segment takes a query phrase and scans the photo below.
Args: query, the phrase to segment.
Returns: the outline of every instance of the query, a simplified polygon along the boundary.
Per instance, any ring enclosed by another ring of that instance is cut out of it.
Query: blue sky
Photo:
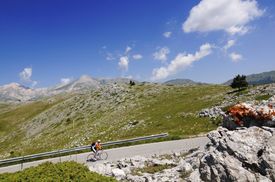
[[[274,0],[249,1],[245,0],[196,0],[192,1],[174,0],[122,0],[118,1],[112,0],[75,1],[71,0],[51,0],[31,1],[12,0],[0,2],[0,85],[12,82],[18,82],[28,86],[45,87],[58,84],[61,80],[65,82],[85,74],[95,77],[129,77],[134,79],[160,82],[175,78],[187,78],[202,82],[221,83],[231,78],[237,74],[251,74],[275,69],[275,35],[275,4]]]

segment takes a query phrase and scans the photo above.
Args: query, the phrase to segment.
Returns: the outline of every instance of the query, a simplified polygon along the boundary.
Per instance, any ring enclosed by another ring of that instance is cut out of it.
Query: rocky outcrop
[[[221,127],[216,130],[208,134],[208,138],[212,141],[207,146],[204,151],[196,156],[191,156],[188,160],[192,165],[194,170],[188,179],[191,181],[275,181],[275,138],[274,134],[275,130],[271,128],[262,128],[256,127],[246,128],[242,128],[232,131]]]
[[[114,177],[120,181],[144,182],[181,181],[205,181],[209,182],[250,181],[275,181],[275,129],[267,127],[260,128],[261,127],[254,127],[247,128],[239,128],[233,131],[222,127],[220,127],[216,130],[209,133],[208,137],[210,140],[203,151],[193,150],[193,151],[148,157],[148,158],[138,156],[121,160],[116,162],[107,162],[90,167],[90,170],[105,175]]]
[[[220,116],[224,115],[225,114],[224,111],[222,111],[221,107],[216,107],[218,106],[214,107],[213,107],[209,109],[204,109],[199,112],[199,116],[202,117],[207,117],[216,119],[217,118]]]
[[[253,102],[249,103],[240,103],[233,106],[227,111],[226,115],[224,115],[223,126],[229,129],[235,129],[242,126],[248,127],[253,126],[264,126],[275,127],[275,98],[274,96],[269,99],[270,100],[260,102],[260,103]]]

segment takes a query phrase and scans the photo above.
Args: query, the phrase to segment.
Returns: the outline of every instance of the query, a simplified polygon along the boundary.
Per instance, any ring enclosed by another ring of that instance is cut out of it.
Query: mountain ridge
[[[37,89],[27,87],[21,84],[15,82],[1,86],[0,87],[0,102],[23,102],[36,100],[43,97],[51,96],[66,93],[80,92],[84,92],[101,88],[107,85],[118,84],[127,84],[133,79],[125,78],[94,78],[88,75],[83,75],[79,78],[71,81],[67,83],[61,83],[52,87],[46,88],[35,88]],[[258,85],[271,83],[275,83],[275,71],[271,71],[265,72],[255,74],[247,75],[247,80],[250,85]],[[194,81],[190,79],[173,79],[160,83],[166,85],[194,85],[205,84],[203,83]],[[222,84],[223,85],[230,85],[232,79]],[[132,81],[139,83],[138,81],[134,80]]]
[[[15,82],[1,86],[0,87],[0,102],[23,102],[30,101],[34,100],[38,98],[56,95],[63,93],[80,92],[84,92],[90,90],[98,89],[106,85],[111,84],[119,83],[120,84],[124,84],[129,83],[131,79],[125,78],[116,78],[112,79],[100,78],[101,79],[94,78],[88,75],[82,75],[80,78],[76,79],[64,84],[59,84],[52,87],[46,88],[35,88],[37,89],[30,88]]]
[[[198,82],[194,81],[190,79],[182,79],[179,78],[170,80],[164,82],[163,84],[170,85],[184,85],[197,84],[201,84]]]
[[[246,75],[246,79],[250,86],[251,85],[259,85],[266,84],[275,83],[275,71],[273,70],[274,71],[270,71],[259,73],[254,74]],[[229,80],[222,84],[226,85],[230,85],[232,83],[233,79],[231,79]]]

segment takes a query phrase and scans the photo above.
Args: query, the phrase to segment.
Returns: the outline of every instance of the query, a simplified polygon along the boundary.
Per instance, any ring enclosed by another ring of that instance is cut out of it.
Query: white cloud
[[[201,59],[210,54],[211,54],[212,50],[212,46],[208,43],[201,46],[200,45],[200,50],[195,53],[196,54],[191,54],[179,53],[174,60],[171,61],[169,65],[165,67],[161,67],[153,70],[152,76],[152,80],[159,80],[164,79],[171,75],[176,73],[181,70],[182,70],[191,65],[192,65],[192,63]]]
[[[31,83],[32,87],[36,86],[38,82],[36,81],[34,81],[31,79],[32,75],[32,68],[24,68],[24,69],[23,71],[19,73],[19,76],[22,81],[27,83]]]
[[[170,51],[168,47],[165,47],[161,48],[157,51],[154,53],[153,52],[153,56],[155,60],[159,60],[163,62],[167,60],[167,56],[170,52]]]
[[[32,87],[34,87],[39,83],[36,81],[32,81],[32,85],[31,83]]]
[[[240,54],[233,52],[230,54],[229,55],[229,56],[233,62],[237,62],[243,59],[243,56]]]
[[[63,85],[70,83],[71,82],[71,78],[63,78],[60,80],[61,84],[65,84]]]
[[[127,71],[129,66],[130,56],[130,52],[132,49],[132,47],[128,46],[125,48],[125,51],[123,55],[118,55],[119,59],[118,65],[121,70]],[[142,56],[140,55],[136,56],[139,58],[138,56]],[[134,59],[134,56],[133,57]]]
[[[133,79],[133,76],[131,75],[126,75],[128,76],[124,76],[124,78],[131,79]]]
[[[229,34],[233,35],[237,34],[242,35],[246,34],[249,30],[249,27],[241,26],[237,27],[239,26],[234,26],[232,27],[231,27],[226,30]]]
[[[127,56],[123,56],[119,58],[121,59],[120,60],[118,64],[121,69],[124,70],[128,70],[129,58]]]
[[[169,38],[171,37],[172,33],[173,32],[164,32],[163,35],[164,37]]]
[[[140,54],[136,54],[132,56],[134,58],[132,59],[138,60],[143,58],[144,57]]]
[[[133,49],[129,46],[127,46],[125,50],[125,54],[127,54]]]
[[[115,60],[116,59],[114,55],[111,53],[107,53],[106,58],[106,60],[111,61],[111,60]]]
[[[225,51],[229,49],[230,48],[235,45],[236,41],[234,40],[229,40],[225,46],[223,48]]]
[[[21,72],[20,72],[19,76],[20,74],[20,78],[22,81],[29,82],[31,81],[32,72],[32,68],[23,68],[25,69]]]
[[[192,8],[190,12],[189,16],[183,25],[183,29],[185,33],[198,31],[199,32],[205,32],[223,30],[232,35],[237,34],[245,34],[249,30],[248,23],[258,17],[262,16],[264,12],[263,10],[259,9],[258,4],[256,0],[201,0],[199,4]]]

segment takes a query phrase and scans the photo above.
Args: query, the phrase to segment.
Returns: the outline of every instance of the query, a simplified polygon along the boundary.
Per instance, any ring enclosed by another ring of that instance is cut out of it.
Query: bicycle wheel
[[[95,154],[94,153],[90,153],[87,157],[87,161],[89,162],[90,161],[95,161]]]
[[[108,156],[107,152],[103,151],[99,153],[99,158],[102,160],[107,160]]]

